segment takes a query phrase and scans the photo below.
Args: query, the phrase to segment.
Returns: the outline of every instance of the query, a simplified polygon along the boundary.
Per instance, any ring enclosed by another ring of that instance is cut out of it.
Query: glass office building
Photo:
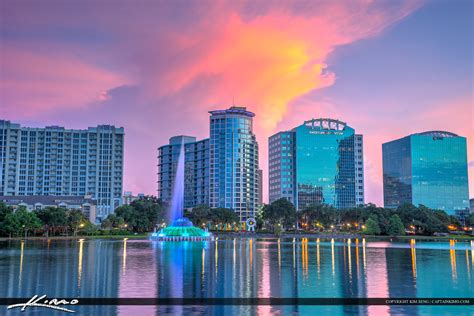
[[[410,203],[416,205],[424,205],[430,208],[443,210],[452,215],[463,215],[469,207],[469,203],[466,138],[449,132],[441,131],[430,131],[422,133],[413,134],[403,138],[382,144],[383,160],[384,206],[394,209],[404,203]]]
[[[43,128],[34,128],[24,127],[9,121],[0,120],[0,196],[35,196],[39,195],[62,196],[90,196],[97,201],[97,214],[98,220],[103,219],[120,205],[122,196],[123,171],[124,129],[108,125],[101,125],[83,130],[75,130],[57,126],[50,126]]]
[[[327,204],[340,208],[346,208],[364,204],[363,138],[345,123],[337,120],[321,118],[307,121],[290,131],[280,132],[269,138],[269,189],[270,203],[280,198],[285,198],[294,203],[299,211],[312,205]]]
[[[212,208],[223,207],[232,209],[238,213],[241,221],[245,221],[249,217],[254,217],[259,203],[259,182],[258,145],[253,130],[253,121],[254,113],[247,111],[245,107],[233,107],[226,110],[220,110],[210,111],[210,182],[209,203]]]
[[[173,190],[176,172],[181,145],[184,144],[185,148],[185,168],[184,191],[184,208],[191,208],[200,205],[209,205],[209,139],[197,141],[195,137],[185,136],[177,136],[170,138],[169,144],[158,148],[158,198],[165,202],[170,203],[172,199]]]

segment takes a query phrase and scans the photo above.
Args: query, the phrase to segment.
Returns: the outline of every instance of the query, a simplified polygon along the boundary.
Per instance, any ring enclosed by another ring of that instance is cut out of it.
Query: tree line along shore
[[[360,236],[426,236],[446,237],[453,234],[460,238],[471,235],[474,224],[474,213],[461,224],[458,218],[440,210],[432,210],[422,205],[418,206],[406,204],[394,209],[383,208],[370,204],[353,208],[337,209],[329,205],[315,205],[298,212],[293,205],[284,198],[269,204],[263,205],[256,214],[256,226],[254,232],[248,232],[249,226],[240,222],[236,213],[229,209],[221,208],[212,209],[205,205],[200,205],[184,213],[196,226],[204,228],[223,236],[230,234],[243,237],[250,236],[317,236],[333,238],[348,238]],[[154,196],[145,196],[128,205],[120,206],[99,225],[91,224],[80,210],[70,210],[59,207],[48,207],[30,212],[22,207],[15,209],[0,202],[0,238],[63,237],[88,236],[92,237],[125,236],[144,238],[148,233],[165,226],[168,206]]]

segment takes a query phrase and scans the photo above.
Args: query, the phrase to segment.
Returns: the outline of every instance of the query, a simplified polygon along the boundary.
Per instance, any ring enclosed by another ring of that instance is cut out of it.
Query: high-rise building
[[[300,210],[312,205],[321,204],[328,204],[340,208],[346,208],[364,204],[363,138],[344,122],[332,119],[321,118],[306,121],[301,125],[290,130],[277,133],[269,138],[269,191],[270,203],[281,198],[286,198]]]
[[[462,216],[469,208],[466,138],[449,132],[441,131],[429,131],[410,135],[400,139],[382,144],[383,163],[384,205],[389,208],[395,208],[405,203],[410,203],[416,205],[424,205],[430,208],[443,210],[452,216],[456,214]]]
[[[103,219],[121,204],[123,175],[124,129],[108,125],[100,125],[96,127],[90,127],[86,130],[74,130],[56,126],[50,126],[43,128],[35,128],[23,127],[10,121],[0,120],[0,195],[5,196],[47,195],[56,196],[84,196],[89,195],[97,201],[97,218]]]
[[[200,205],[209,205],[209,139],[197,141],[195,137],[187,136],[176,136],[169,139],[169,144],[158,148],[158,198],[167,203],[171,202],[172,198],[176,172],[178,163],[181,145],[184,144],[185,148],[185,168],[184,191],[184,208],[191,208]]]
[[[259,200],[258,187],[259,189],[258,162],[258,145],[253,130],[253,121],[254,113],[247,111],[245,107],[233,107],[226,110],[220,110],[210,111],[210,189],[209,200],[211,208],[223,207],[232,209],[238,213],[241,221],[245,221],[249,217],[253,217],[258,206]]]
[[[158,197],[169,204],[172,200],[174,184],[181,144],[185,145],[184,208],[192,208],[198,205],[208,205],[212,208],[222,207],[231,209],[238,213],[240,220],[244,221],[249,217],[254,216],[257,208],[261,203],[261,173],[258,168],[258,145],[252,130],[252,120],[255,115],[242,107],[231,107],[231,109],[210,111],[210,138],[199,141],[194,137],[188,136],[177,136],[171,138],[169,144],[158,148]]]
[[[129,205],[133,202],[140,199],[145,197],[145,194],[143,193],[138,193],[137,195],[133,195],[133,192],[129,191],[125,191],[122,198],[122,204],[125,205]]]
[[[264,170],[260,169],[258,171],[258,205],[261,206],[263,205],[263,171]]]
[[[270,203],[281,198],[285,198],[291,203],[296,204],[296,190],[295,177],[296,173],[295,162],[295,135],[294,131],[285,131],[277,133],[269,138],[269,162],[268,166],[269,170],[269,199]]]

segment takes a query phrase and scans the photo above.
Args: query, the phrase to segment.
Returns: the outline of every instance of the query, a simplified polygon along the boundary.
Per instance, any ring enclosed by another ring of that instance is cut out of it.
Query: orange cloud
[[[336,80],[335,74],[328,70],[327,59],[331,52],[338,46],[376,35],[384,29],[419,7],[419,3],[411,2],[389,9],[363,1],[356,5],[346,2],[335,2],[323,5],[323,8],[311,8],[307,14],[295,13],[283,6],[249,19],[236,12],[230,12],[225,20],[220,19],[211,26],[206,26],[204,32],[180,33],[176,40],[177,53],[174,57],[182,55],[183,62],[174,63],[174,67],[152,74],[151,86],[147,90],[158,96],[178,94],[195,80],[204,76],[218,76],[219,80],[204,88],[205,92],[201,99],[190,100],[194,105],[207,109],[210,104],[229,103],[234,98],[238,104],[246,105],[258,113],[257,120],[264,132],[271,131],[284,116],[291,101],[313,90],[331,86]]]

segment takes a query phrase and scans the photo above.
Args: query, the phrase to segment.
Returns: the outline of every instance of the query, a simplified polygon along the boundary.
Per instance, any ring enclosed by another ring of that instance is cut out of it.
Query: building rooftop
[[[40,131],[44,130],[53,131],[69,132],[86,131],[94,132],[101,131],[101,132],[108,131],[113,132],[120,134],[124,134],[124,127],[116,127],[113,125],[98,125],[93,127],[89,127],[86,129],[73,129],[55,125],[42,127],[24,127],[17,123],[13,123],[7,120],[0,120],[0,126],[5,128],[9,127],[13,129],[24,129],[34,131]]]
[[[326,118],[313,119],[315,118],[312,119],[307,121],[304,121],[304,125],[313,129],[330,130],[342,131],[346,127],[346,123],[336,119]]]
[[[439,137],[449,138],[452,137],[459,137],[459,135],[450,132],[444,131],[427,131],[425,132],[424,132],[412,134],[409,136],[416,135],[426,136]]]
[[[0,196],[0,201],[8,205],[24,203],[30,205],[38,203],[44,205],[56,205],[61,203],[70,204],[82,204],[87,203],[92,204],[96,204],[95,200],[88,196],[83,197],[81,196],[51,196],[38,195],[34,196]]]
[[[228,109],[224,110],[216,110],[210,111],[208,112],[212,115],[222,115],[231,114],[242,115],[250,117],[254,117],[255,115],[255,113],[251,112],[246,110],[246,107],[233,106]]]

